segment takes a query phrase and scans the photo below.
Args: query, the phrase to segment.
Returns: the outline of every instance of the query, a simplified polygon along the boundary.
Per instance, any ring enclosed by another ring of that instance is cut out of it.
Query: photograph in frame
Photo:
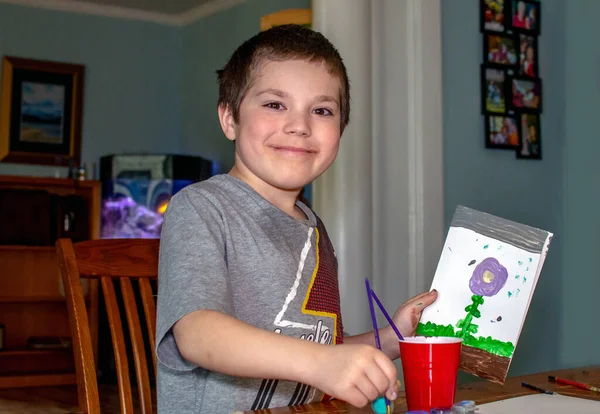
[[[519,132],[520,136],[519,145],[516,152],[518,158],[537,159],[541,159],[541,145],[540,116],[537,114],[532,114],[524,113],[519,115]]]
[[[510,85],[511,91],[510,95],[511,109],[517,112],[538,113],[542,112],[542,88],[541,79],[538,78],[532,79],[524,77],[510,77]]]
[[[486,127],[485,125],[486,139],[485,143],[487,148],[508,149],[514,150],[518,148],[520,139],[519,134],[519,130],[517,121],[517,117],[512,116],[494,115],[489,115],[485,117]]]
[[[506,9],[505,2],[511,0],[480,0],[480,31],[483,32],[489,31],[490,32],[504,32],[506,28],[505,25],[505,11]]]
[[[511,2],[509,3],[510,15],[509,20],[510,24],[509,29],[513,31],[526,33],[534,35],[539,35],[541,31],[540,29],[541,25],[541,4],[539,1],[529,0],[506,0]]]
[[[487,67],[483,64],[481,77],[482,79],[481,93],[482,97],[482,114],[503,114],[507,113],[507,75],[505,71],[500,69]]]
[[[519,46],[517,37],[505,34],[485,33],[483,38],[484,50],[484,62],[487,67],[494,67],[508,70],[515,73],[519,66]]]

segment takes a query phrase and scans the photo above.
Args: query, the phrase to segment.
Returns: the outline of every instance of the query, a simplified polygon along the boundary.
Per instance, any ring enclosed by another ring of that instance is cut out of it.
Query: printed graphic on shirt
[[[343,329],[339,301],[339,292],[337,276],[337,262],[332,244],[328,238],[322,223],[318,221],[317,229],[308,229],[307,239],[301,253],[300,260],[294,282],[286,298],[281,310],[277,315],[274,322],[276,327],[275,332],[280,333],[283,328],[298,328],[304,331],[299,338],[324,344],[341,344],[343,340]],[[315,233],[316,257],[315,266],[311,275],[311,279],[302,304],[302,313],[320,317],[314,325],[307,324],[286,318],[286,312],[296,297],[303,277],[306,259],[312,248],[313,230]],[[278,384],[278,380],[263,380],[251,409],[256,410],[268,408],[272,397]],[[317,390],[305,384],[298,383],[288,404],[290,406],[303,404],[313,399]],[[333,321],[333,333],[324,322],[327,320]],[[305,330],[309,330],[311,332],[306,335]],[[322,399],[331,399],[327,395]]]
[[[327,343],[341,344],[343,341],[343,328],[341,320],[341,315],[339,299],[339,292],[337,276],[337,263],[332,245],[327,236],[321,238],[321,233],[325,231],[319,220],[316,233],[317,246],[316,263],[309,288],[305,298],[302,310],[303,313],[332,318],[334,322],[333,340],[327,339]]]

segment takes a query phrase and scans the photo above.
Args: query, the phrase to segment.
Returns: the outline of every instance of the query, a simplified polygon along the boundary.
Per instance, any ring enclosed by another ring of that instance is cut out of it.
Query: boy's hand
[[[313,384],[324,393],[347,402],[356,407],[363,407],[383,395],[392,400],[396,400],[398,391],[397,370],[392,361],[382,352],[373,346],[365,345],[346,345],[325,346],[322,358],[315,359],[314,379]]]
[[[392,319],[402,335],[404,337],[414,336],[424,308],[432,304],[437,298],[437,293],[436,289],[431,291],[422,293],[408,300],[398,308]],[[392,333],[397,340],[394,331]]]

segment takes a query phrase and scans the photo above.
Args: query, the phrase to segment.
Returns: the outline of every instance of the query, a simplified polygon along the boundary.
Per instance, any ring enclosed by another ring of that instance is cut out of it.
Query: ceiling
[[[212,0],[61,0],[82,3],[89,3],[95,5],[116,6],[124,8],[140,10],[147,12],[161,13],[176,16],[188,12],[200,6],[215,2]]]

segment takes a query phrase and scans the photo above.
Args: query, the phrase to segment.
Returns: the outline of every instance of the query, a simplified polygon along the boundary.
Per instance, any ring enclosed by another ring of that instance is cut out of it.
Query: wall
[[[552,369],[573,364],[574,360],[564,355],[565,343],[571,343],[570,339],[561,342],[568,331],[562,314],[580,300],[577,295],[562,293],[567,287],[564,271],[565,251],[569,233],[565,232],[566,223],[570,223],[564,203],[565,196],[564,173],[567,168],[563,159],[566,141],[565,126],[565,102],[578,102],[577,95],[565,85],[565,33],[566,29],[564,0],[543,0],[542,5],[542,33],[539,39],[541,76],[543,80],[544,106],[541,122],[543,160],[516,160],[514,151],[485,149],[483,120],[480,114],[480,64],[482,60],[482,37],[479,31],[479,6],[476,0],[443,1],[443,63],[445,195],[445,219],[448,227],[456,205],[461,204],[554,232],[555,236],[526,320],[509,375]],[[591,354],[593,347],[589,342],[578,346],[587,351],[579,361],[589,363],[595,359]],[[578,272],[578,277],[588,283],[594,283],[594,272]],[[581,80],[582,87],[592,79],[591,70],[589,76]],[[584,123],[572,126],[586,130],[591,126]],[[570,64],[574,71],[580,71],[581,67]],[[580,236],[585,233],[580,228],[575,235]],[[589,50],[582,47],[581,53]],[[593,25],[591,16],[588,21]]]
[[[224,65],[237,46],[260,30],[260,17],[279,10],[289,8],[309,8],[311,4],[310,0],[286,0],[284,5],[280,0],[251,0],[226,11],[208,17],[186,27],[183,34],[184,44],[183,58],[185,63],[183,73],[183,115],[182,148],[186,153],[202,155],[215,160],[220,164],[220,170],[227,171],[233,164],[233,144],[225,138],[219,125],[216,105],[218,94],[215,71]]]
[[[569,1],[563,16],[566,22],[566,53],[562,61],[565,74],[565,100],[566,104],[565,135],[565,195],[563,203],[565,211],[564,242],[565,257],[562,268],[564,279],[562,286],[564,307],[560,320],[562,328],[560,360],[565,364],[576,366],[599,362],[600,336],[598,318],[598,293],[600,289],[600,275],[594,260],[600,250],[600,221],[598,210],[600,199],[600,187],[597,180],[600,175],[598,156],[600,152],[600,134],[597,122],[600,112],[600,52],[595,44],[600,35],[598,20],[600,16],[600,3],[596,0]]]
[[[90,167],[92,162],[98,162],[100,155],[121,152],[180,152],[181,108],[180,91],[182,64],[182,46],[180,29],[149,23],[78,14],[66,13],[0,4],[0,55],[13,55],[21,57],[53,60],[84,64],[87,70],[86,74],[82,139],[82,159]],[[45,167],[0,163],[0,174],[27,174],[54,175],[55,168]]]

